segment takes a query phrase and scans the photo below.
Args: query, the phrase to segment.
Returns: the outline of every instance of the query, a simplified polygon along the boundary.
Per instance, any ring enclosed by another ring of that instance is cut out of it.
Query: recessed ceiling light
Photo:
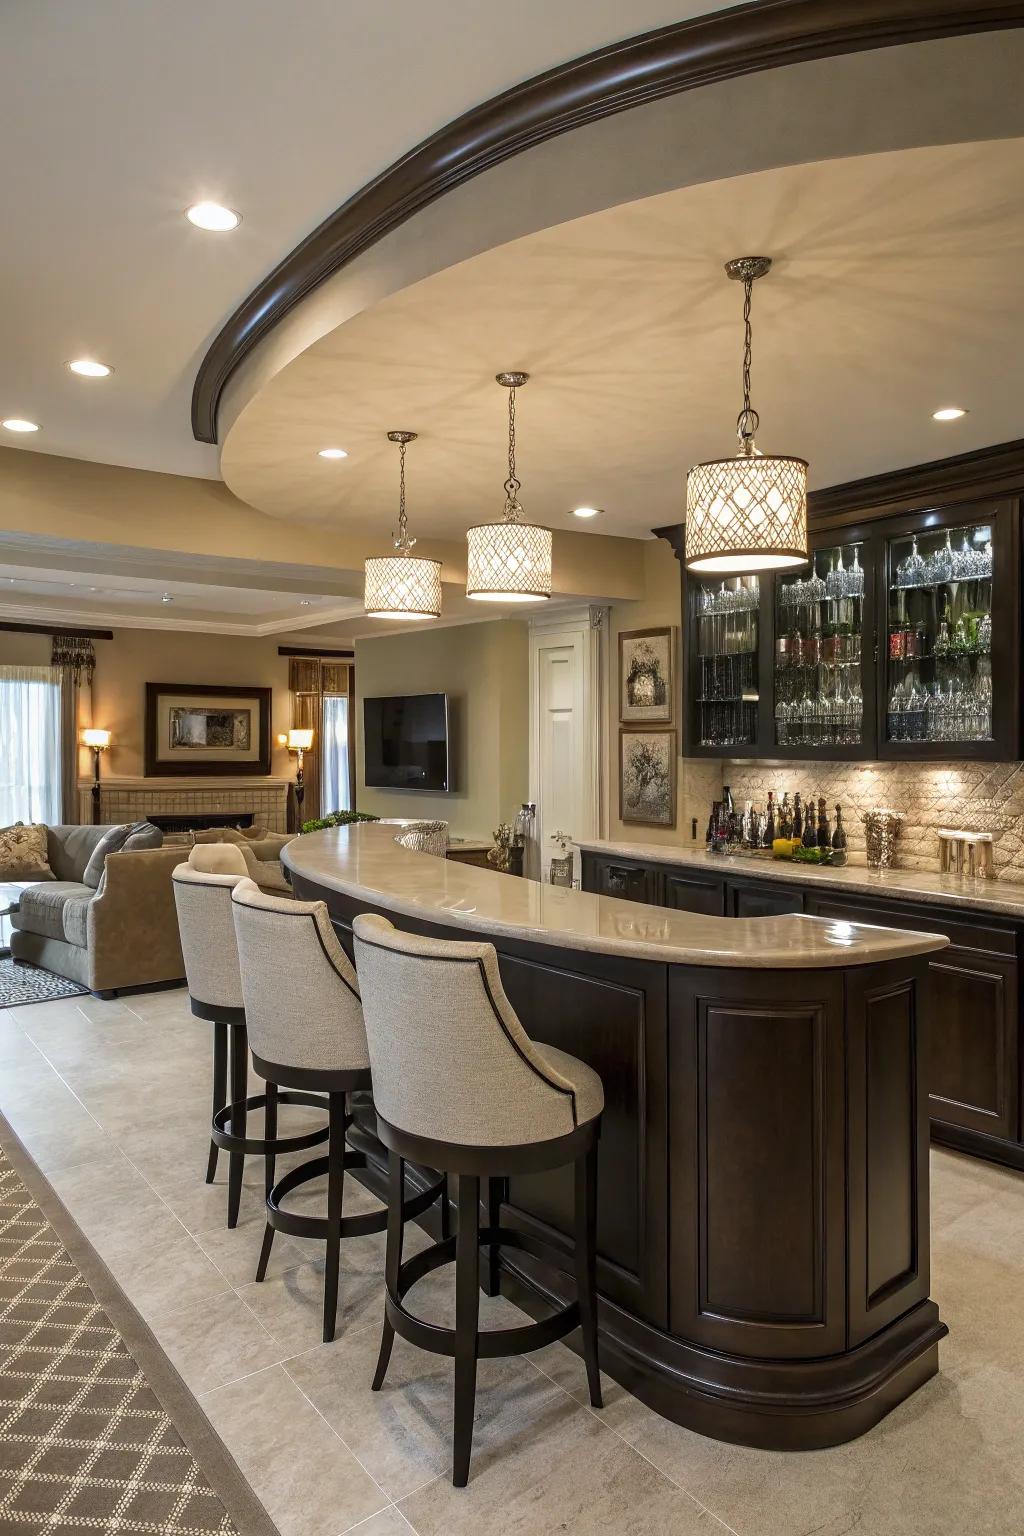
[[[241,215],[235,211],[221,205],[208,201],[204,201],[191,206],[186,211],[185,217],[197,227],[210,232],[226,232],[235,229],[241,221]]]
[[[573,509],[571,515],[581,519],[590,519],[602,514],[603,509],[590,506],[582,506]]]
[[[933,419],[940,422],[956,420],[963,417],[968,413],[966,409],[953,406],[937,409],[933,414]]]
[[[348,455],[346,450],[339,448],[326,448],[319,451],[318,456],[326,459],[335,460],[345,459]]]
[[[29,420],[20,418],[7,418],[2,421],[3,427],[9,431],[20,433],[31,433],[39,430],[39,425]]]
[[[90,378],[101,378],[109,376],[113,371],[111,367],[103,363],[90,359],[82,358],[69,361],[66,365],[70,371],[80,376]]]
[[[169,593],[166,592],[162,594],[161,602],[165,604],[170,604],[174,602],[174,597]]]
[[[311,600],[307,599],[299,600],[299,606],[304,607],[308,607],[312,606]]]

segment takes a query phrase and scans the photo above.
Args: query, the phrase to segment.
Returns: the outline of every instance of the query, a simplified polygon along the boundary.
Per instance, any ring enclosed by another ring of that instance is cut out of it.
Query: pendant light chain
[[[508,522],[515,522],[522,512],[522,508],[518,499],[521,483],[516,474],[516,449],[515,416],[516,386],[509,387],[508,426],[508,460],[509,474],[504,484],[504,489],[506,494],[505,517]]]
[[[743,315],[744,325],[744,349],[742,373],[743,408],[737,419],[737,433],[744,453],[753,454],[754,440],[759,424],[759,415],[751,406],[752,325],[751,319],[753,275],[748,273],[743,279],[744,295]]]
[[[407,442],[403,440],[399,443],[400,459],[400,488],[398,537],[395,541],[395,548],[404,552],[411,550],[415,544],[415,540],[409,540],[407,532],[405,464]]]

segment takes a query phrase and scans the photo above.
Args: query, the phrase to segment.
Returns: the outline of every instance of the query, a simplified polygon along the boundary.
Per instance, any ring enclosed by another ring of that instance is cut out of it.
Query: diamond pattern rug
[[[75,982],[44,970],[7,958],[0,958],[0,1008],[12,1007],[82,995],[88,990]]]
[[[236,1525],[79,1267],[25,1182],[36,1182],[22,1160],[26,1155],[4,1122],[0,1120],[0,1532],[63,1536],[129,1536],[240,1536],[273,1531],[263,1508],[249,1509],[247,1487],[241,1495],[241,1520]],[[133,1319],[155,1351],[158,1347],[133,1310]],[[222,1458],[241,1483],[241,1475],[217,1441]],[[161,1354],[167,1372],[174,1370]]]

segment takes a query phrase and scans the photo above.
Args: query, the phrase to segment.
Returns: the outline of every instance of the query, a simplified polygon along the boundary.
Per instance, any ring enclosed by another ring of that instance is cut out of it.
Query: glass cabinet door
[[[993,522],[981,521],[955,526],[928,529],[888,540],[887,558],[886,706],[884,732],[887,744],[992,742]]]
[[[759,696],[758,665],[760,588],[757,576],[744,576],[721,581],[695,581],[691,599],[695,606],[697,638],[696,683],[696,733],[700,746],[731,747],[752,745],[757,741]]]
[[[862,679],[862,651],[864,644],[865,566],[869,556],[864,542],[850,542],[814,550],[809,568],[800,574],[776,577],[774,684],[774,745],[795,756],[807,749],[859,748],[865,739],[865,710]]]

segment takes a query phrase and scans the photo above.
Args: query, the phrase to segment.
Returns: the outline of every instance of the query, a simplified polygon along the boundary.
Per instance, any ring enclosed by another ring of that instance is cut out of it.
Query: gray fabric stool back
[[[370,1065],[356,973],[335,934],[324,903],[299,901],[265,894],[252,880],[237,881],[231,894],[249,1039],[254,1055],[265,1062],[303,1073],[367,1072]]]
[[[596,1073],[551,1047],[537,1045],[527,1035],[503,989],[495,949],[489,944],[429,939],[398,930],[384,917],[366,914],[355,918],[356,958],[367,1021],[376,1110],[388,1123],[409,1134],[464,1145],[496,1147],[543,1141],[567,1134],[602,1111],[603,1095]],[[571,1077],[563,1068],[571,1062]]]
[[[173,888],[188,987],[191,999],[218,1009],[240,1010],[244,1007],[231,899],[232,891],[245,875],[202,872],[188,863],[176,865],[172,873]]]
[[[604,1096],[600,1078],[589,1066],[564,1052],[530,1039],[503,989],[495,949],[489,943],[436,940],[400,931],[382,916],[363,914],[354,919],[355,950],[371,1061],[378,1134],[388,1148],[390,1192],[385,1284],[385,1319],[373,1390],[382,1389],[396,1332],[424,1349],[455,1357],[453,1482],[460,1487],[468,1480],[472,1444],[477,1358],[526,1353],[580,1328],[592,1405],[601,1406],[598,1358],[596,1279],[597,1147]],[[499,1291],[502,1248],[523,1248],[534,1258],[575,1274],[577,1299],[539,1322],[483,1334],[479,1330],[480,1246],[488,1251],[484,1286],[491,1295]],[[574,1251],[499,1223],[507,1177],[568,1166],[574,1165]],[[458,1174],[458,1232],[403,1262],[402,1208],[407,1161]],[[405,1305],[404,1296],[422,1275],[455,1259],[456,1318],[454,1331],[420,1319]],[[480,1228],[481,1179],[486,1187],[486,1227]]]

